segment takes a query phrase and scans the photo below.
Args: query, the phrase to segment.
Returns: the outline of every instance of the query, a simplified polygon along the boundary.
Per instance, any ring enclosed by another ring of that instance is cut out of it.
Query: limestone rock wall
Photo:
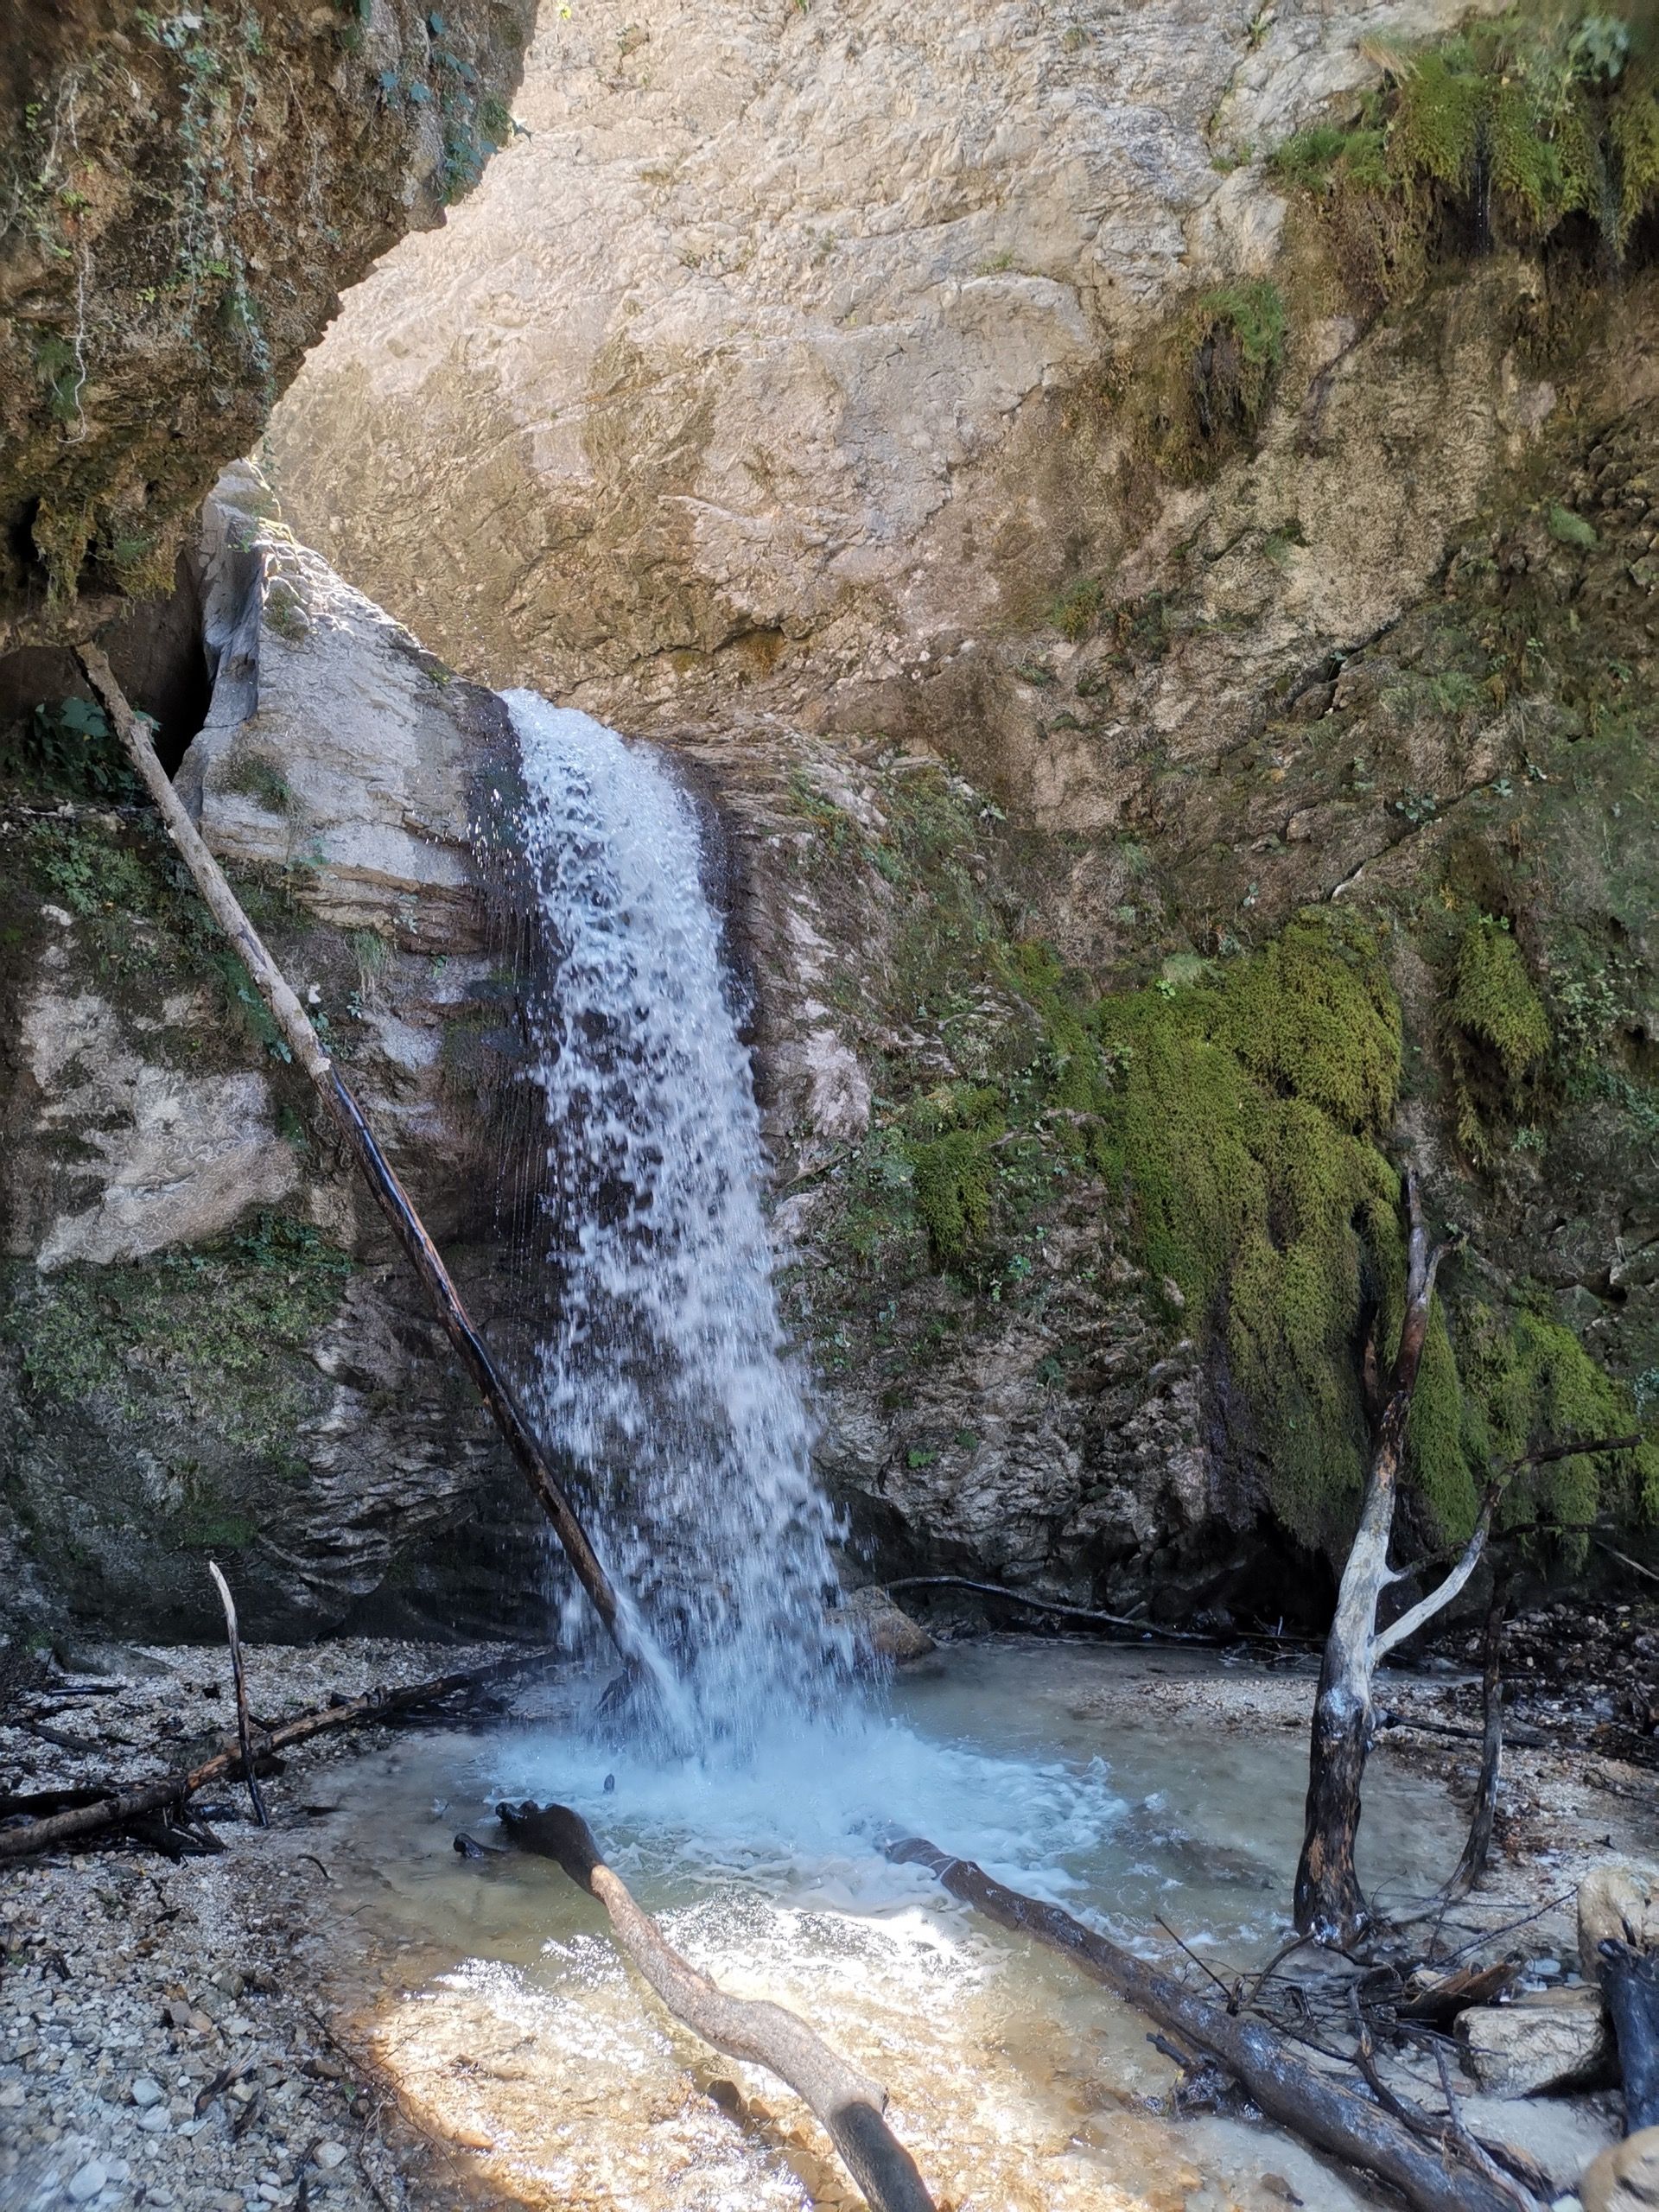
[[[1122,512],[1091,399],[1112,353],[1199,288],[1269,265],[1286,211],[1258,161],[1231,166],[1367,75],[1363,35],[1418,36],[1452,19],[1434,0],[1360,10],[1192,4],[1147,10],[1084,0],[1063,7],[861,4],[833,11],[601,3],[542,21],[518,106],[532,136],[517,142],[444,231],[391,254],[359,289],[276,415],[270,448],[298,531],[470,673],[538,684],[637,722],[728,710],[745,687],[785,714],[849,728],[956,721],[988,643],[1039,609],[1092,538],[1132,550],[1155,517]],[[1474,330],[1420,390],[1351,403],[1344,371],[1329,435],[1348,455],[1314,490],[1300,620],[1346,632],[1379,620],[1402,577],[1421,581],[1437,535],[1501,435],[1471,387],[1489,368]],[[1340,355],[1351,333],[1322,327],[1300,334],[1309,378]],[[1376,478],[1402,435],[1425,513]],[[1037,795],[1057,821],[1085,810],[1048,778]],[[1172,513],[1163,543],[1197,519],[1191,503]]]
[[[81,622],[133,594],[153,597],[170,590],[179,537],[223,465],[253,447],[271,404],[337,308],[339,293],[405,231],[433,224],[476,180],[493,146],[504,139],[532,12],[529,0],[458,0],[440,12],[400,0],[300,10],[258,0],[149,11],[92,0],[9,11],[0,49],[0,644],[47,639]]]
[[[859,1562],[1026,1576],[1128,1607],[1315,1608],[1352,1470],[1357,1277],[1339,1327],[1316,1311],[1313,1395],[1274,1435],[1249,1402],[1225,1271],[1194,1297],[1148,1255],[1145,1195],[1090,1117],[1121,1132],[1128,1060],[1109,1101],[1075,1072],[1102,1006],[1133,1006],[1148,1027],[1224,994],[1302,911],[1360,918],[1384,958],[1404,1037],[1397,1101],[1366,1142],[1415,1147],[1442,1212],[1473,1232],[1446,1300],[1471,1423],[1442,1402],[1413,1510],[1426,1545],[1464,1515],[1492,1412],[1559,1427],[1577,1383],[1626,1421],[1654,1399],[1659,1334],[1650,1273],[1656,1001],[1649,887],[1626,828],[1648,800],[1655,678],[1650,416],[1656,369],[1651,240],[1616,276],[1595,238],[1492,240],[1423,212],[1421,280],[1364,296],[1319,204],[1282,185],[1272,153],[1311,119],[1351,122],[1392,42],[1440,36],[1456,7],[1208,9],[856,7],[771,16],[651,3],[543,21],[519,106],[529,128],[444,232],[405,242],[357,292],[274,417],[273,461],[301,533],[470,674],[538,685],[674,748],[732,826],[791,1313],[815,1375],[825,1473],[847,1506]],[[1183,453],[1217,317],[1271,314],[1269,397]],[[1297,1505],[1281,1487],[1296,1427],[1329,1437],[1325,1499]],[[1500,938],[1524,1038],[1459,980]],[[1270,1268],[1294,1242],[1295,1192],[1280,1188],[1259,1229]],[[1294,1328],[1267,1364],[1297,1373]]]
[[[8,958],[0,1041],[4,1318],[0,1323],[0,1543],[7,1614],[168,1637],[212,1625],[207,1554],[226,1562],[254,1634],[304,1634],[356,1620],[491,1626],[538,1618],[537,1544],[521,1530],[515,1478],[385,1228],[144,808],[12,802],[3,815]],[[487,856],[493,798],[512,766],[500,702],[456,679],[273,524],[262,484],[232,471],[209,510],[201,588],[223,641],[213,709],[180,773],[207,838],[318,1021],[480,1313],[492,1325],[505,1298],[497,1174],[517,1104],[511,898]]]

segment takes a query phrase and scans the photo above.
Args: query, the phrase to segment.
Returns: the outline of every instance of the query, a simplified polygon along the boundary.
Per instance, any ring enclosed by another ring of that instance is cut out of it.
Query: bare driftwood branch
[[[1452,1603],[1467,1583],[1478,1563],[1490,1532],[1492,1517],[1508,1481],[1506,1478],[1490,1483],[1483,1497],[1474,1528],[1456,1564],[1438,1586],[1384,1629],[1375,1632],[1372,1642],[1373,1656],[1379,1661],[1420,1630]]]
[[[181,1803],[209,1783],[238,1777],[245,1759],[240,1744],[232,1738],[200,1764],[144,1783],[111,1786],[98,1793],[67,1793],[86,1801],[11,1827],[0,1825],[0,1860],[21,1858]],[[456,1693],[545,1663],[551,1655],[540,1649],[431,1678],[402,1688],[376,1689],[357,1699],[303,1713],[268,1729],[260,1756],[273,1754],[326,1732],[393,1719]]]
[[[734,1999],[700,1973],[671,1948],[616,1874],[605,1864],[588,1823],[571,1808],[525,1802],[516,1808],[502,1803],[497,1812],[510,1836],[524,1847],[550,1858],[604,1907],[620,1946],[672,2015],[713,2048],[733,2058],[766,2068],[800,2095],[823,2125],[874,2212],[934,2212],[932,2202],[912,2159],[882,2117],[887,2098],[880,2084],[838,2055],[795,2014],[769,2001]]]
[[[1599,1536],[1592,1539],[1599,1549],[1630,1571],[1649,1581],[1659,1583],[1659,1572],[1638,1560]]]
[[[244,1663],[234,1602],[227,1581],[216,1562],[208,1560],[208,1571],[219,1591],[225,1613],[232,1669],[238,1738],[246,1785],[257,1823],[262,1827],[269,1827],[269,1819],[258,1783],[252,1746]]]
[[[1445,2044],[1435,2044],[1434,2057],[1446,2107],[1449,2130],[1461,2151],[1519,2212],[1533,2212],[1536,2201],[1526,2189],[1503,2173],[1482,2144],[1471,2133],[1464,2120],[1452,2080]]]
[[[1374,1732],[1380,1734],[1388,1732],[1422,1732],[1451,1739],[1484,1744],[1484,1731],[1427,1719],[1389,1708],[1382,1708],[1376,1714]],[[1550,1739],[1540,1730],[1529,1726],[1506,1731],[1506,1741],[1519,1747],[1543,1748]]]
[[[946,1888],[1001,1924],[1056,1948],[1164,2028],[1214,2057],[1238,2079],[1265,2114],[1317,2146],[1391,2183],[1418,2212],[1515,2212],[1515,2198],[1477,2167],[1418,2139],[1408,2126],[1348,2087],[1294,2056],[1271,2029],[1258,2020],[1238,2017],[1053,1906],[1005,1887],[972,1862],[951,1858],[925,1840],[913,1838],[888,1847],[889,1858],[928,1867]]]
[[[475,1329],[446,1268],[403,1186],[382,1153],[357,1102],[324,1050],[309,1018],[253,929],[219,867],[202,840],[156,756],[146,722],[134,714],[100,649],[90,643],[79,647],[79,658],[207,905],[241,959],[297,1064],[309,1077],[428,1293],[438,1319],[531,1489],[547,1512],[572,1567],[631,1673],[659,1681],[662,1666],[618,1594],[518,1401]]]
[[[950,1574],[899,1577],[880,1586],[888,1591],[931,1587],[950,1587],[997,1598],[1035,1611],[1124,1630],[1136,1637],[1150,1637],[1162,1640],[1209,1645],[1223,1640],[1198,1632],[1164,1629],[1146,1622],[1052,1599],[1000,1584]]]

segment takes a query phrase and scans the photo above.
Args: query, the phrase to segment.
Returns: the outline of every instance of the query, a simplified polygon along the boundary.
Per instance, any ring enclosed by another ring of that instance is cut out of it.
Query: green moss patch
[[[21,1272],[0,1329],[0,1339],[16,1347],[29,1389],[66,1407],[98,1402],[125,1417],[181,1427],[200,1426],[228,1441],[260,1452],[277,1452],[291,1442],[294,1422],[303,1408],[303,1386],[290,1356],[303,1351],[337,1309],[353,1262],[312,1227],[281,1214],[261,1213],[251,1227],[213,1246],[163,1252],[144,1262],[98,1267],[77,1265],[47,1276]]]
[[[1273,401],[1286,355],[1289,321],[1284,297],[1272,279],[1243,280],[1200,295],[1140,346],[1123,365],[1114,398],[1130,427],[1134,449],[1178,483],[1203,480],[1234,455],[1253,449]]]
[[[1478,1298],[1459,1302],[1454,1313],[1455,1350],[1445,1309],[1437,1303],[1411,1414],[1408,1444],[1414,1490],[1433,1536],[1460,1542],[1472,1527],[1482,1494],[1491,1477],[1538,1449],[1577,1440],[1588,1443],[1639,1433],[1643,1423],[1634,1393],[1600,1367],[1572,1330],[1527,1300],[1523,1286],[1508,1306]],[[1519,1470],[1500,1507],[1499,1525],[1544,1523],[1564,1531],[1559,1541],[1572,1558],[1584,1555],[1586,1524],[1603,1514],[1626,1524],[1652,1521],[1659,1511],[1659,1447],[1646,1440],[1626,1452],[1577,1455]]]
[[[1362,925],[1300,919],[1262,952],[1230,964],[1213,984],[1187,990],[1165,983],[1099,1004],[1096,1033],[1116,1049],[1122,1073],[1100,1121],[1096,1163],[1127,1203],[1133,1241],[1149,1271],[1167,1285],[1193,1325],[1223,1352],[1237,1395],[1236,1427],[1284,1524],[1308,1541],[1332,1538],[1363,1477],[1365,1427],[1357,1387],[1358,1357],[1367,1314],[1384,1303],[1397,1264],[1396,1179],[1376,1146],[1391,1118],[1399,1078],[1401,1023],[1375,934]]]
[[[1577,217],[1615,259],[1622,257],[1639,222],[1659,207],[1659,68],[1635,11],[1519,10],[1471,22],[1453,35],[1425,48],[1389,54],[1382,83],[1344,124],[1318,124],[1294,135],[1273,154],[1269,166],[1283,184],[1316,200],[1331,223],[1349,276],[1379,299],[1403,297],[1421,283],[1429,251],[1440,240],[1540,245]]]
[[[1541,1067],[1552,1046],[1550,1026],[1544,1006],[1507,922],[1478,914],[1465,926],[1457,953],[1445,1018],[1445,1046],[1450,1071],[1458,1138],[1471,1158],[1479,1162],[1492,1157],[1495,1132],[1522,1116],[1527,1082]]]

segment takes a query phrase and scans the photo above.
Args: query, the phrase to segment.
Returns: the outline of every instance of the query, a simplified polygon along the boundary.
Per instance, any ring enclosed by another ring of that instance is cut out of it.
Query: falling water
[[[678,1669],[699,1735],[749,1741],[790,1714],[823,1708],[845,1665],[843,1642],[824,1622],[831,1516],[810,1471],[809,1416],[783,1341],[762,1204],[760,1126],[732,985],[721,960],[720,923],[702,888],[701,840],[693,806],[647,747],[628,746],[594,719],[520,690],[506,696],[522,751],[527,798],[524,837],[555,970],[531,1010],[536,1081],[544,1096],[550,1178],[546,1217],[556,1319],[541,1350],[531,1394],[550,1440],[588,1474],[601,1550]]]

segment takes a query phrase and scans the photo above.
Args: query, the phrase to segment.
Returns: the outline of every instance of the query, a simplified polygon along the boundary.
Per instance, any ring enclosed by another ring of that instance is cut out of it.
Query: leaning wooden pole
[[[398,1179],[381,1152],[359,1106],[323,1048],[300,1001],[271,958],[185,809],[156,755],[145,722],[134,714],[100,649],[90,643],[79,647],[79,660],[210,911],[244,963],[296,1062],[309,1077],[425,1287],[442,1325],[552,1525],[575,1573],[631,1673],[659,1681],[661,1666],[619,1596],[515,1396],[471,1322],[451,1277]]]
[[[1004,1886],[972,1861],[952,1858],[923,1838],[912,1838],[888,1846],[889,1859],[928,1868],[944,1887],[1001,1924],[1058,1950],[1164,2028],[1214,2057],[1242,2083],[1262,2113],[1316,2146],[1389,2182],[1418,2212],[1516,2212],[1516,2200],[1485,2176],[1414,2134],[1374,2104],[1294,2056],[1265,2024],[1233,2014],[1054,1906]]]
[[[525,1802],[516,1808],[502,1803],[497,1812],[512,1838],[523,1847],[554,1859],[574,1882],[596,1898],[607,1913],[618,1944],[673,2016],[705,2042],[730,2058],[766,2068],[801,2096],[825,2128],[874,2212],[934,2212],[933,2202],[912,2159],[883,2117],[887,2097],[880,2084],[836,2053],[795,2014],[770,2001],[739,1999],[724,1992],[675,1952],[617,1875],[604,1863],[588,1823],[571,1808]]]

